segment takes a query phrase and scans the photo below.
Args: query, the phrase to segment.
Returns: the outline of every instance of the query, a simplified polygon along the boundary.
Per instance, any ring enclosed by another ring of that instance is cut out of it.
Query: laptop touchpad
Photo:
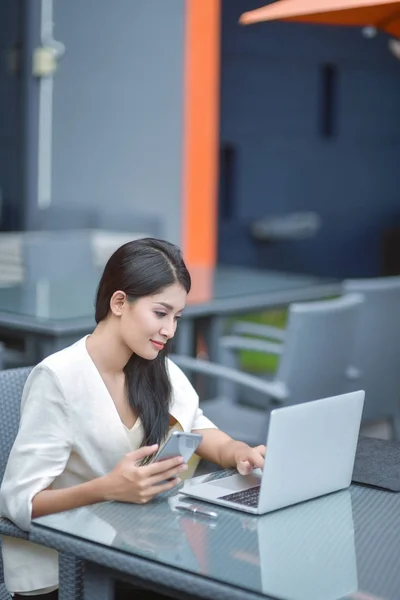
[[[214,485],[218,487],[233,491],[237,491],[244,490],[248,488],[260,485],[261,479],[258,475],[251,474],[247,476],[235,475],[213,481],[207,482],[207,485]]]

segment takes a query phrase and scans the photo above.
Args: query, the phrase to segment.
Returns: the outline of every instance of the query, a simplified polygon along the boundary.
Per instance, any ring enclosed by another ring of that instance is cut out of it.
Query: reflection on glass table
[[[198,516],[198,521],[209,523],[209,549],[218,549],[212,556],[213,570],[234,573],[237,585],[253,576],[263,594],[290,600],[339,600],[358,589],[354,529],[350,490],[346,490],[311,501],[302,503],[284,510],[279,510],[262,517],[254,517],[229,511],[221,513],[216,521]],[[176,506],[184,502],[197,504],[194,500],[173,497],[170,501]],[[218,550],[222,540],[226,543],[225,553]]]
[[[31,317],[43,322],[48,321],[60,321],[84,318],[94,320],[94,305],[98,279],[92,276],[84,280],[50,281],[45,279],[10,287],[0,288],[0,311],[12,315],[18,315],[24,317]]]
[[[284,600],[338,600],[358,589],[351,495],[349,489],[260,517],[245,514],[219,507],[217,519],[193,515],[178,508],[186,500],[176,494],[156,501],[145,506],[132,506],[124,504],[105,503],[38,519],[33,523],[57,530],[132,554],[240,588]]]

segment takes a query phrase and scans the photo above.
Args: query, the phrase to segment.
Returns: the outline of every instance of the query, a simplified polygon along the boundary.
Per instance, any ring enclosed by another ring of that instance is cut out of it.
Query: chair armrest
[[[258,324],[252,322],[238,321],[233,324],[231,329],[232,333],[241,335],[244,334],[253,335],[257,337],[262,337],[275,339],[277,340],[284,341],[285,337],[285,330],[280,329],[269,325]]]
[[[172,361],[184,370],[191,372],[197,372],[211,377],[223,379],[268,395],[279,400],[285,400],[288,396],[288,392],[284,383],[280,381],[267,381],[247,373],[218,364],[203,360],[193,358],[181,355],[169,355]]]
[[[270,342],[266,340],[259,340],[252,338],[246,338],[239,336],[223,336],[220,340],[220,344],[222,348],[232,350],[249,350],[264,353],[280,355],[283,351],[283,343]]]
[[[0,535],[2,535],[24,539],[28,539],[29,535],[28,532],[22,530],[18,527],[11,521],[3,517],[0,517]]]

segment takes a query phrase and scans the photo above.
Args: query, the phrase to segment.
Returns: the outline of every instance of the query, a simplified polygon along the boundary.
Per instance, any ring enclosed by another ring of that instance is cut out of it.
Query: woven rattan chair
[[[3,478],[10,452],[18,430],[20,418],[20,403],[24,385],[32,367],[25,367],[0,371],[0,482]],[[61,555],[60,560],[60,600],[79,600],[82,596],[82,562],[70,555]],[[29,534],[19,528],[7,519],[0,517],[0,535],[15,537],[28,540]],[[0,543],[0,600],[10,600],[10,596],[4,584],[3,566],[1,554],[1,541]]]

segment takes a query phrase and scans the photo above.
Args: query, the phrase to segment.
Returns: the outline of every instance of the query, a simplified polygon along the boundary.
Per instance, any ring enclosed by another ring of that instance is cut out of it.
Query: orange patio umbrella
[[[239,23],[246,25],[266,21],[279,20],[332,25],[367,27],[375,29],[380,29],[395,37],[400,37],[400,0],[280,0],[274,3],[242,14]]]

